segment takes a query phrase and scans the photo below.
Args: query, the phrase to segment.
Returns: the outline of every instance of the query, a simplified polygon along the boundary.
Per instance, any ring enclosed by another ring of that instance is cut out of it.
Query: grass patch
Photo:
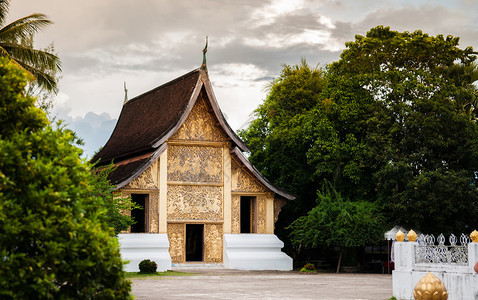
[[[173,271],[163,271],[165,272],[148,273],[130,272],[126,272],[126,278],[133,279],[145,279],[153,277],[175,276],[189,276],[196,275],[192,273]]]

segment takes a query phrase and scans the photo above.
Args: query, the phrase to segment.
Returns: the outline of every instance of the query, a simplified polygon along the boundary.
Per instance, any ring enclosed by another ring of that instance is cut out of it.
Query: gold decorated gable
[[[198,220],[221,221],[223,217],[223,203],[222,199],[223,193],[223,188],[219,186],[170,185],[168,186],[167,207],[167,216],[168,220]]]
[[[178,146],[172,145],[168,147],[168,181],[181,182],[221,183],[222,183],[223,171],[223,159],[222,148],[216,147],[190,146]]]
[[[158,164],[159,160],[157,160],[147,169],[140,175],[122,188],[123,189],[154,189],[154,190],[158,189],[159,184],[158,183]]]
[[[231,165],[232,177],[232,192],[270,192],[270,190],[265,187],[253,176],[242,168],[234,160]]]
[[[173,135],[170,139],[174,140],[217,141],[226,141],[227,137],[220,127],[215,125],[217,122],[215,116],[211,113],[202,93],[201,92],[194,106],[186,120],[177,131]]]

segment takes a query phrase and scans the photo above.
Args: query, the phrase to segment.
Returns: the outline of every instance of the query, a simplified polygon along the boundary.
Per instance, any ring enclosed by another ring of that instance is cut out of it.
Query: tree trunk
[[[339,250],[339,256],[337,266],[336,273],[339,273],[341,263],[341,259],[344,251],[344,248],[340,247]]]

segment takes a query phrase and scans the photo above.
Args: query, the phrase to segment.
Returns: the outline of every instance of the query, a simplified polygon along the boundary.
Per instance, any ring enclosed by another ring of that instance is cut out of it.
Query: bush
[[[6,59],[0,57],[0,259],[0,299],[130,299],[131,282],[125,278],[117,240],[112,229],[108,227],[102,200],[94,189],[94,178],[90,165],[80,159],[81,150],[73,145],[76,141],[74,133],[62,127],[53,130],[43,112],[34,106],[35,99],[25,96],[26,74]]]
[[[308,273],[316,272],[316,269],[314,264],[310,263],[306,263],[300,270],[300,272],[310,272]]]
[[[156,273],[157,268],[157,264],[155,262],[148,259],[144,259],[146,260],[142,260],[139,264],[140,273]]]

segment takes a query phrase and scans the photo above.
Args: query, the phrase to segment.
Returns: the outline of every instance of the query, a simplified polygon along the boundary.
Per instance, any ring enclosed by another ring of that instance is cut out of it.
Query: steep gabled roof
[[[237,136],[227,123],[216,101],[206,70],[202,69],[197,69],[128,101],[124,104],[116,126],[110,138],[104,147],[91,160],[95,162],[100,159],[99,165],[107,164],[113,159],[115,163],[129,158],[147,153],[153,152],[165,142],[184,122],[195,103],[201,90],[206,92],[217,120],[231,140],[244,151],[247,151],[247,147]]]

